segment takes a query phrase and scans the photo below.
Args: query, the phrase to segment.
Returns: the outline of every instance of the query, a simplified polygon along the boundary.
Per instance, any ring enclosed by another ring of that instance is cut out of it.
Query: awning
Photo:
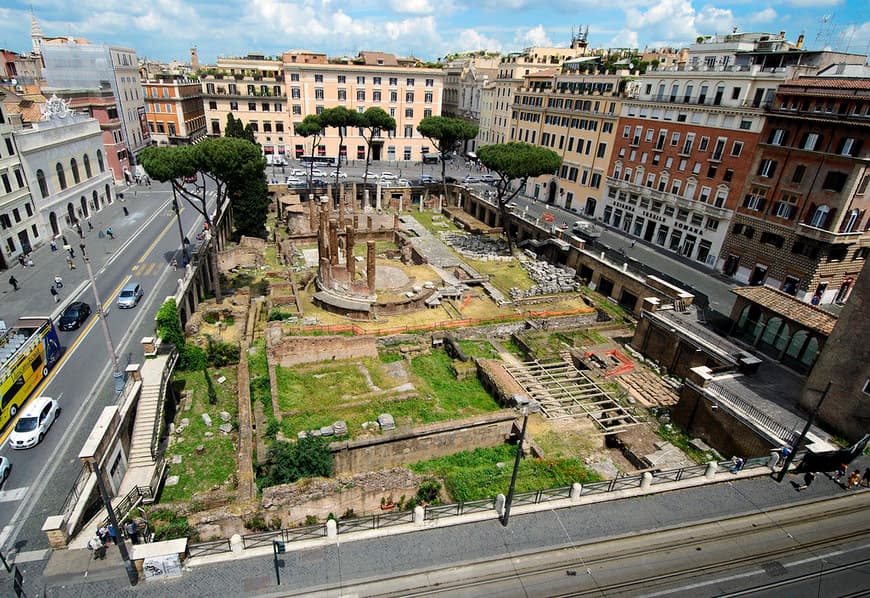
[[[469,158],[473,160],[477,160],[478,158],[478,156],[473,152],[467,152],[466,155]]]
[[[274,152],[274,147],[272,146],[264,146],[264,154],[273,154]]]

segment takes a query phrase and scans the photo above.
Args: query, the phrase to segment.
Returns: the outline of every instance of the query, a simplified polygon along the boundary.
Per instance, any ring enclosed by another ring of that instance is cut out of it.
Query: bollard
[[[506,499],[504,494],[498,494],[495,499],[494,508],[499,517],[503,517]]]
[[[335,519],[328,519],[326,523],[327,537],[333,539],[337,538],[338,533],[337,522]]]
[[[582,491],[582,485],[579,483],[573,483],[571,487],[570,494],[570,499],[573,501],[579,501]]]
[[[230,539],[230,545],[232,553],[241,553],[244,549],[244,544],[242,538],[240,534],[233,534]]]
[[[704,477],[709,479],[713,478],[716,472],[718,467],[718,463],[714,461],[710,461],[712,462],[708,462],[707,467],[705,471]]]
[[[644,490],[648,490],[651,487],[652,483],[653,476],[651,472],[643,472],[642,477],[640,488]]]
[[[414,511],[414,524],[419,526],[423,526],[425,522],[425,509],[421,506],[415,506]]]

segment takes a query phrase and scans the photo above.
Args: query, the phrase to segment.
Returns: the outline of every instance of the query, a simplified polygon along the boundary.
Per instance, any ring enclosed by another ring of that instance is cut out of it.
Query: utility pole
[[[100,299],[97,288],[96,283],[84,239],[80,243],[80,248],[90,283],[97,311],[97,315],[100,320],[102,330],[112,363],[113,369],[113,376],[115,384],[115,392],[120,393],[124,386],[123,373],[120,368],[116,350],[110,334],[106,317],[106,312]]]
[[[818,414],[822,405],[828,394],[833,382],[829,381],[814,409],[809,417],[803,430],[791,448],[791,452],[787,457],[777,477],[777,482],[782,482],[786,475],[791,464],[795,457],[797,451],[806,437],[810,428]]]
[[[514,398],[523,415],[523,422],[517,446],[517,450],[508,493],[505,502],[504,510],[500,521],[506,528],[509,522],[511,508],[519,467],[523,452],[523,446],[529,414],[540,411],[540,404],[536,401],[530,401],[524,396],[518,396]]]
[[[111,499],[108,495],[99,465],[95,459],[91,464],[95,474],[97,483],[101,498],[108,513],[108,518],[115,531],[115,536],[117,543],[131,586],[135,586],[138,582],[139,577],[134,565],[130,559],[129,553],[113,508],[111,504]]]

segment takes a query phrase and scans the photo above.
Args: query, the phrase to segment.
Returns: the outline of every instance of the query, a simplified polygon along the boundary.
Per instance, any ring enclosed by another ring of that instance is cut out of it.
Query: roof
[[[806,303],[780,290],[768,286],[732,287],[731,292],[798,324],[810,330],[826,335],[831,333],[837,321],[837,317],[814,306]]]
[[[368,51],[362,51],[358,54],[363,60],[365,65],[384,66],[398,66],[399,63],[395,55],[382,52]]]

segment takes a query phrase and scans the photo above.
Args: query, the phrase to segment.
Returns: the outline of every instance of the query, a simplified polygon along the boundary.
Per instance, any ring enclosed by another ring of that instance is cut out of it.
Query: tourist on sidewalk
[[[66,261],[69,268],[71,270],[75,269],[76,267],[71,256],[67,255],[69,256],[66,256]]]
[[[797,490],[800,491],[807,489],[813,483],[816,473],[809,471],[804,474],[804,484],[797,487]]]
[[[63,286],[63,282],[62,278],[58,275],[54,275],[54,281],[55,287],[59,289],[64,287]]]
[[[861,477],[860,469],[855,469],[850,475],[845,485],[845,489],[858,488]]]
[[[106,231],[106,233],[110,239],[114,240],[114,236],[112,227],[108,227]]]
[[[125,532],[130,539],[133,545],[139,544],[139,540],[138,529],[135,522],[131,520],[128,520],[124,527]]]
[[[50,247],[52,252],[56,252],[57,250],[57,243],[55,239],[53,237],[50,241]]]
[[[19,288],[17,279],[12,274],[9,279],[9,283],[13,288],[16,292]]]
[[[56,304],[60,301],[59,295],[55,287],[51,285],[50,290],[50,292]]]

